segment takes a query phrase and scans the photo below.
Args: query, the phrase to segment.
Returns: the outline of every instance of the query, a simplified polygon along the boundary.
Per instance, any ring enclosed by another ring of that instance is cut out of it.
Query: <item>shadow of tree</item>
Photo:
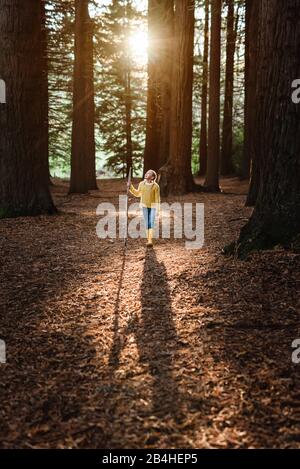
[[[166,269],[163,263],[158,261],[154,249],[149,249],[146,253],[141,290],[141,317],[138,325],[136,328],[136,338],[140,362],[148,364],[150,373],[153,379],[152,398],[152,410],[153,414],[161,418],[168,415],[172,416],[176,419],[180,418],[180,400],[178,388],[172,372],[173,364],[173,358],[176,352],[178,339],[172,316],[171,300],[167,277]]]
[[[281,447],[299,447],[299,433],[300,427],[298,390],[299,388],[299,375],[291,360],[291,343],[299,334],[299,320],[297,286],[297,278],[300,266],[299,259],[291,263],[288,258],[280,257],[276,261],[276,255],[265,255],[248,263],[228,260],[207,272],[202,280],[207,292],[205,306],[215,309],[215,317],[209,315],[198,332],[203,344],[205,356],[212,361],[211,368],[214,376],[220,376],[213,384],[219,391],[218,397],[214,399],[215,413],[212,417],[220,433],[224,432],[231,436],[231,445],[241,447]]]
[[[121,337],[119,333],[119,326],[120,304],[121,292],[124,275],[126,260],[126,252],[123,248],[122,258],[122,262],[120,270],[120,274],[117,286],[117,292],[114,309],[113,334],[113,344],[110,351],[109,358],[109,365],[113,372],[119,367],[120,355],[122,348],[122,341]]]
[[[14,356],[14,363],[6,365],[6,373],[12,375],[12,379],[1,392],[3,418],[1,423],[3,438],[1,446],[7,448],[54,447],[63,441],[65,446],[79,438],[88,440],[95,428],[93,414],[89,409],[91,400],[87,391],[91,386],[92,376],[96,376],[97,365],[95,348],[90,344],[90,338],[57,332],[36,334],[32,337],[24,337],[22,346]],[[99,425],[97,431],[99,440],[105,441],[104,432]]]
[[[120,354],[126,343],[128,334],[133,333],[136,339],[140,364],[147,364],[152,380],[152,403],[151,414],[161,419],[167,416],[177,420],[181,418],[180,411],[178,387],[172,373],[173,361],[177,348],[178,339],[172,316],[171,298],[168,283],[166,269],[163,263],[158,262],[154,249],[150,249],[146,251],[141,288],[141,316],[133,315],[122,332],[122,338],[119,330],[120,296],[125,265],[125,253],[123,256],[121,272],[119,281],[115,307],[113,343],[109,354],[109,365],[112,372],[116,372],[120,364]]]
[[[67,447],[72,446],[76,435],[84,442],[88,440],[90,423],[95,426],[95,420],[89,406],[91,399],[87,390],[93,391],[98,385],[96,377],[97,360],[95,348],[80,309],[71,304],[61,309],[62,303],[57,303],[58,299],[72,294],[75,288],[88,280],[94,275],[91,271],[105,254],[100,252],[96,257],[90,247],[94,240],[94,221],[92,217],[81,218],[71,215],[58,215],[52,218],[30,219],[19,219],[15,237],[9,236],[16,222],[9,224],[6,220],[6,231],[9,241],[2,251],[4,269],[0,274],[0,279],[3,286],[0,297],[1,308],[0,323],[1,334],[7,345],[7,362],[1,370],[0,398],[1,402],[0,419],[0,444],[1,448],[55,447],[63,444]],[[78,243],[78,239],[83,239],[82,229],[89,242]],[[99,440],[104,440],[100,425],[97,429]],[[47,228],[51,233],[51,237],[43,236]]]

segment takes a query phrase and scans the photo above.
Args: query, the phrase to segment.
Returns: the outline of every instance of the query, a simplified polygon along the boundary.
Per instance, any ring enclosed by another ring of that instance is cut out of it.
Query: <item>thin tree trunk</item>
[[[75,0],[75,56],[74,73],[73,96],[73,114],[72,137],[71,176],[70,193],[85,193],[89,190],[93,190],[97,189],[95,162],[95,144],[94,129],[95,117],[94,94],[93,65],[93,38],[92,25],[88,10],[89,0]]]
[[[144,172],[150,169],[158,170],[159,164],[159,147],[161,135],[160,97],[160,78],[161,56],[159,30],[157,26],[160,20],[159,16],[161,12],[160,9],[160,0],[148,0],[148,29],[151,42],[149,49],[148,60],[148,75],[147,108],[146,137],[144,155]]]
[[[251,168],[251,175],[250,186],[246,204],[248,206],[254,206],[257,198],[260,178],[259,173],[258,153],[256,151],[256,128],[257,124],[256,115],[257,106],[256,87],[257,83],[258,39],[258,34],[259,2],[256,0],[247,0],[246,5],[246,49],[245,84],[245,134],[244,147],[243,170],[242,175],[245,179],[250,176],[250,166]]]
[[[7,86],[7,100],[0,107],[0,217],[5,217],[54,213],[56,210],[53,204],[49,189],[49,183],[47,144],[48,140],[47,129],[47,105],[45,59],[46,52],[42,26],[43,11],[41,2],[21,2],[17,0],[0,0],[0,74]]]
[[[170,156],[168,162],[160,169],[161,175],[161,191],[163,195],[170,194],[184,194],[194,189],[194,183],[191,168],[192,126],[192,107],[194,47],[194,0],[177,0],[175,3],[175,35],[174,52],[175,50],[172,84],[171,118],[170,145]]]
[[[129,69],[126,73],[126,82],[125,97],[126,119],[126,177],[128,177],[130,169],[133,163],[133,157],[132,134],[132,113],[131,90],[131,73]]]
[[[87,3],[87,15],[86,19],[87,23],[87,41],[86,60],[87,64],[86,101],[86,116],[87,138],[87,182],[89,190],[98,190],[96,175],[96,155],[95,132],[95,101],[94,97],[95,93],[94,88],[94,47],[93,43],[94,31],[94,22],[90,17],[88,8],[89,0]]]
[[[208,151],[207,174],[205,184],[206,190],[216,192],[220,191],[219,184],[219,171],[220,149],[220,70],[221,48],[221,14],[222,0],[212,0],[212,9],[210,58],[210,65],[209,104],[209,117],[208,140]]]
[[[228,9],[227,16],[227,35],[226,58],[226,71],[225,88],[224,111],[221,156],[221,175],[226,176],[231,175],[234,171],[234,167],[232,159],[233,149],[233,103],[234,81],[234,59],[236,44],[236,39],[237,33],[235,23],[234,0],[227,0]]]
[[[257,89],[258,97],[257,128],[257,146],[260,180],[258,196],[253,214],[249,222],[242,230],[237,245],[231,246],[228,251],[237,250],[240,256],[244,256],[253,249],[269,248],[278,244],[287,245],[300,233],[300,106],[293,103],[291,97],[292,93],[291,84],[296,76],[300,76],[299,44],[300,40],[300,0],[287,0],[283,3],[276,0],[260,0],[260,23]]]
[[[131,57],[126,47],[124,50],[123,60],[124,66],[124,82],[125,90],[124,88],[125,108],[125,120],[126,142],[126,154],[125,159],[126,165],[126,169],[124,172],[124,176],[128,177],[130,170],[133,164],[133,155],[132,132],[132,101],[131,78],[131,72],[132,66]],[[124,19],[124,33],[127,38],[130,36],[130,20],[132,19],[131,10],[132,6],[131,4],[131,0],[126,0],[125,4]]]
[[[200,131],[199,160],[200,165],[199,174],[201,176],[205,176],[207,169],[207,115],[208,93],[208,63],[209,41],[209,0],[205,0],[205,18],[204,41],[203,64],[202,86],[201,109],[201,127]]]
[[[44,79],[44,84],[45,90],[44,88],[45,106],[45,123],[47,135],[47,138],[45,142],[47,158],[46,157],[47,170],[49,177],[49,185],[53,185],[51,179],[49,163],[49,94],[48,90],[49,86],[48,79],[48,35],[46,21],[46,0],[41,0],[42,29],[42,36],[44,55],[43,54],[44,64],[43,68],[45,76]]]
[[[148,25],[150,41],[148,64],[148,78],[147,111],[146,138],[144,156],[144,170],[146,171],[151,168],[157,170],[167,159],[169,154],[170,136],[170,106],[171,86],[173,59],[173,46],[172,42],[174,23],[174,0],[149,0],[148,5]]]
[[[161,110],[161,126],[159,152],[159,156],[158,169],[164,165],[168,161],[170,146],[170,129],[171,107],[172,69],[173,71],[174,51],[173,45],[174,33],[174,0],[163,0],[163,9],[161,17],[162,24],[161,31],[161,73],[160,92],[161,100],[160,104]]]

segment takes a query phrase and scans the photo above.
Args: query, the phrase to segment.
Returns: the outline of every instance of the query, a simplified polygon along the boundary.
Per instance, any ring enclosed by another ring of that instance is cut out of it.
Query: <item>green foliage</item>
[[[48,78],[49,100],[49,153],[50,171],[54,174],[58,173],[59,175],[68,174],[70,170],[71,138],[72,118],[72,87],[74,52],[74,2],[70,0],[46,0],[46,23],[48,35]]]
[[[236,172],[239,176],[241,174],[242,162],[243,158],[244,146],[244,131],[243,127],[239,127],[234,129],[233,140],[233,161]]]
[[[90,0],[90,11],[94,21],[95,96],[96,112],[96,144],[98,160],[97,170],[105,168],[110,175],[123,175],[128,149],[128,133],[130,127],[134,169],[137,174],[142,167],[145,138],[147,83],[147,66],[138,62],[128,44],[128,36],[137,30],[146,29],[147,16],[137,8],[138,2],[127,0],[112,0],[104,7],[102,2]],[[72,90],[74,55],[74,24],[75,16],[73,0],[46,0],[48,41],[49,113],[49,127],[50,169],[55,174],[67,176],[70,170],[72,116]],[[235,62],[234,105],[234,163],[238,173],[241,165],[243,146],[244,88],[244,2],[237,0],[236,12],[240,16],[237,23],[238,35]],[[199,145],[203,59],[203,39],[204,27],[203,0],[197,0],[196,5],[193,117],[192,169],[196,174],[199,164]],[[222,84],[221,109],[223,109],[224,77],[225,71],[226,17],[226,8],[224,12],[222,43]]]
[[[127,150],[126,141],[129,123],[132,141],[134,171],[139,171],[142,165],[145,132],[146,110],[146,67],[136,63],[130,55],[127,38],[131,31],[145,25],[145,17],[132,6],[130,1],[120,0],[112,0],[107,7],[91,1],[91,14],[94,20],[95,95],[96,115],[96,144],[98,159],[98,170],[104,167],[112,174],[123,174]],[[70,171],[72,120],[72,91],[74,56],[74,23],[75,19],[74,2],[70,0],[46,0],[48,43],[49,116],[49,136],[50,170],[60,176],[67,176]],[[131,108],[130,117],[126,119],[126,105],[128,101]]]
[[[134,61],[129,45],[129,38],[133,31],[144,26],[145,19],[133,6],[131,2],[123,0],[113,0],[102,14],[96,17],[95,39],[96,63],[96,80],[95,84],[96,96],[96,121],[99,127],[101,138],[99,145],[100,149],[106,156],[105,167],[113,171],[117,175],[124,174],[129,142],[132,141],[133,168],[136,172],[142,167],[142,163],[145,135],[146,109],[146,69]]]
[[[193,126],[193,130],[192,149],[192,172],[194,175],[197,174],[200,168],[199,161],[199,157],[200,137],[200,129],[199,122],[195,121]]]
[[[233,161],[237,174],[240,170],[243,154],[244,124],[244,58],[245,48],[244,44],[245,36],[245,4],[243,0],[236,0],[235,11],[236,18],[237,36],[235,59],[233,116]],[[193,173],[197,172],[199,165],[199,157],[201,106],[201,98],[203,67],[203,60],[204,14],[204,0],[198,0],[196,3],[195,45],[194,66],[193,116],[194,121],[193,130],[192,159],[192,167]],[[220,131],[222,131],[222,127],[224,104],[225,81],[226,59],[226,31],[227,9],[225,1],[223,7],[222,39],[221,60],[221,112]]]

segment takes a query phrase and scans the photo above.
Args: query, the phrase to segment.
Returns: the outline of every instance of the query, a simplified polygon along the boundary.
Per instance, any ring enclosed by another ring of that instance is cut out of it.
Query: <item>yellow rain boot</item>
[[[147,247],[149,243],[149,229],[146,229],[147,243]]]
[[[152,247],[153,245],[153,230],[152,228],[148,230],[148,238],[147,247]]]

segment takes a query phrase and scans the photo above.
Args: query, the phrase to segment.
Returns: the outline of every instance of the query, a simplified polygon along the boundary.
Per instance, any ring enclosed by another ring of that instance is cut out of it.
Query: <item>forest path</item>
[[[246,186],[237,180],[223,180],[223,186],[227,194],[191,194],[176,201],[205,202],[205,246],[199,250],[186,250],[182,240],[158,240],[153,249],[145,249],[145,240],[129,240],[125,251],[122,241],[99,240],[96,235],[96,206],[103,201],[117,202],[117,196],[124,188],[124,182],[115,180],[102,182],[101,192],[85,196],[67,196],[67,184],[60,182],[53,190],[56,203],[62,212],[59,216],[0,221],[1,243],[1,323],[0,336],[7,344],[7,364],[1,364],[0,447],[158,448],[299,447],[300,415],[297,392],[300,382],[300,371],[291,361],[291,342],[299,336],[299,255],[281,250],[256,254],[247,262],[224,258],[220,253],[221,247],[234,239],[250,213],[244,206]]]

